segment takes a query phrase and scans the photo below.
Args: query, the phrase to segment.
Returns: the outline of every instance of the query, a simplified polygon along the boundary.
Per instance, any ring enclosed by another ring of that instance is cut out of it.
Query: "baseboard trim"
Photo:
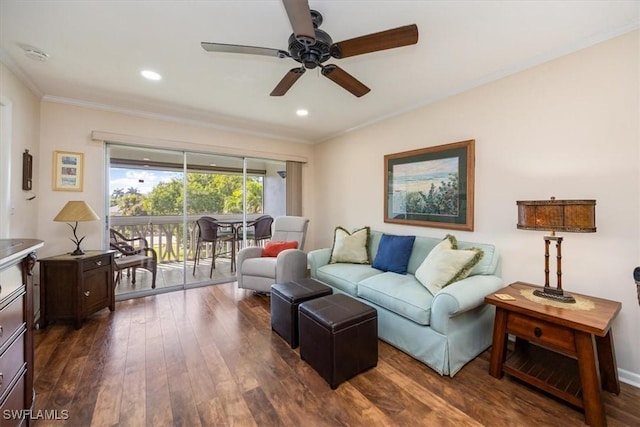
[[[619,381],[628,384],[637,388],[640,388],[640,374],[635,373],[622,369],[618,369]]]

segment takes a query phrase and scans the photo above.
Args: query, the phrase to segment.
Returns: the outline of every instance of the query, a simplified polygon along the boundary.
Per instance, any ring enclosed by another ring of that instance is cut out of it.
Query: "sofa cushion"
[[[417,323],[425,326],[430,324],[430,310],[433,297],[428,290],[417,281],[413,275],[409,274],[403,275],[391,272],[386,272],[371,277],[360,282],[357,288],[357,295],[361,298],[411,320]]]
[[[372,276],[382,274],[379,270],[373,269],[370,265],[360,264],[351,264],[340,263],[336,264],[327,264],[317,269],[317,280],[328,284],[344,292],[353,296],[357,296],[357,283]]]
[[[415,236],[406,236],[383,234],[379,244],[377,253],[372,265],[372,267],[386,272],[394,272],[400,274],[406,274],[409,260],[415,239]]]
[[[370,259],[367,245],[369,239],[370,229],[368,226],[354,231],[351,233],[342,227],[339,226],[335,228],[333,246],[329,263],[345,263],[370,264]]]
[[[416,279],[434,295],[442,288],[469,275],[476,264],[483,258],[483,250],[478,248],[473,248],[458,250],[446,238],[430,252],[416,272]]]

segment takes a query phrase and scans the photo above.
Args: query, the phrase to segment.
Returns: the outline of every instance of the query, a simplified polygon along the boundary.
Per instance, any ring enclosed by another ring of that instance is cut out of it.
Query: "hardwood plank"
[[[243,393],[243,397],[249,408],[257,425],[264,426],[282,426],[283,424],[275,408],[274,408],[262,389],[258,387]]]
[[[104,366],[106,362],[105,351],[108,347],[110,342],[108,335],[112,322],[99,322],[95,328],[88,328],[84,331],[92,330],[91,339],[86,341],[91,343],[91,347],[86,349],[87,359],[79,382],[84,386],[77,389],[73,400],[73,407],[72,421],[81,425],[90,425],[94,412]]]
[[[120,417],[119,424],[122,426],[131,426],[144,425],[146,422],[146,348],[146,316],[144,305],[136,305],[132,310],[130,321],[130,329],[123,380],[123,389],[120,410]]]
[[[72,329],[65,328],[56,345],[49,349],[51,352],[45,365],[46,369],[40,370],[36,369],[34,375],[34,385],[36,392],[49,392],[53,390],[57,382],[60,378],[70,356],[69,349],[73,347],[74,343],[77,338],[78,332]],[[44,357],[34,357],[36,360],[36,367],[38,366],[37,361]]]
[[[122,401],[124,375],[126,363],[126,357],[118,357],[108,360],[104,367],[102,378],[96,400],[96,404],[91,422],[91,426],[110,426],[115,424],[120,420],[121,399]]]

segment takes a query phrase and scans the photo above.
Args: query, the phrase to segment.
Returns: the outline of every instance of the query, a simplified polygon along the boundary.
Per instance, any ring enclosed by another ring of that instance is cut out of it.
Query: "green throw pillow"
[[[453,236],[447,235],[444,240],[440,243],[431,251],[417,270],[415,274],[416,279],[434,295],[443,288],[454,282],[461,280],[469,275],[474,266],[481,260],[484,254],[483,250],[478,248],[473,248],[462,250],[457,250],[457,242]]]
[[[330,263],[343,263],[370,264],[370,259],[368,249],[368,242],[371,228],[367,226],[349,233],[345,228],[338,226],[335,230],[332,251],[330,259]]]

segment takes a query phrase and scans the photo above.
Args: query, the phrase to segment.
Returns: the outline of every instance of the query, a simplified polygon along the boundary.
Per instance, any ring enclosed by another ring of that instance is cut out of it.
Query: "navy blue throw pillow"
[[[372,265],[372,267],[383,271],[387,271],[402,274],[406,274],[409,260],[415,239],[415,236],[403,236],[383,234],[381,238],[376,256]]]

